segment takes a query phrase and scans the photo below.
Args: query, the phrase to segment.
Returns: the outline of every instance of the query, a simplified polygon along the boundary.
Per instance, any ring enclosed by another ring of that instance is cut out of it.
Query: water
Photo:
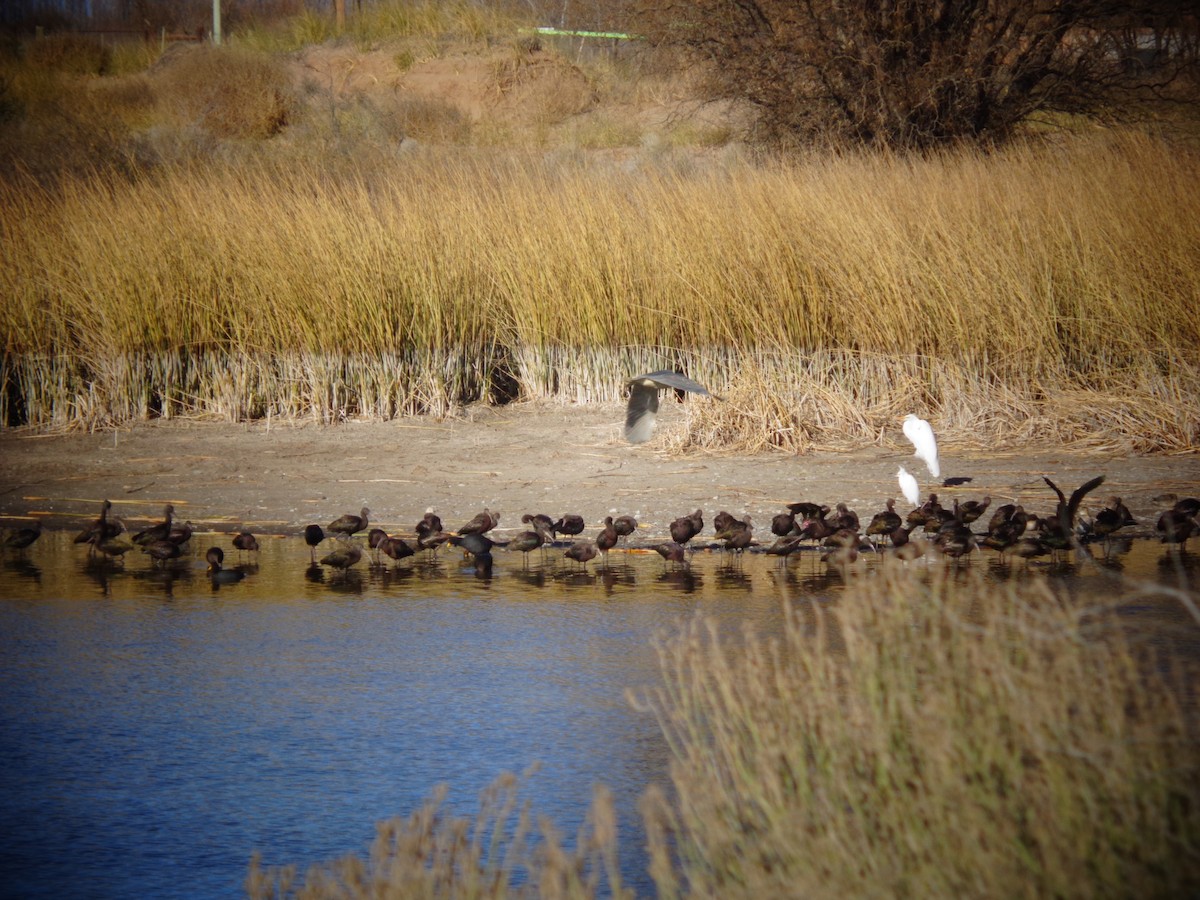
[[[615,554],[612,572],[582,574],[556,560],[541,570],[536,552],[526,573],[518,556],[500,554],[489,579],[449,551],[435,566],[419,562],[390,572],[362,564],[346,578],[308,570],[308,550],[299,539],[264,539],[262,553],[238,583],[215,584],[194,559],[165,574],[134,552],[123,566],[91,566],[67,534],[47,533],[24,558],[9,555],[0,571],[0,884],[0,895],[18,897],[221,897],[239,894],[252,850],[267,864],[311,864],[354,852],[364,856],[378,820],[409,813],[445,781],[454,813],[473,814],[479,792],[500,773],[542,764],[523,794],[567,836],[579,827],[597,781],[612,788],[620,816],[624,877],[643,895],[650,895],[636,801],[650,782],[665,782],[667,753],[653,719],[630,708],[625,689],[655,684],[659,671],[650,639],[700,610],[732,630],[747,621],[766,634],[779,629],[782,597],[801,603],[835,599],[842,581],[806,557],[781,570],[773,558],[751,557],[734,570],[716,555],[698,554],[691,575],[667,571],[656,555]],[[1127,575],[1169,582],[1194,578],[1194,557],[1166,557],[1158,544],[1137,542],[1112,561]],[[1111,591],[1110,568],[1070,566],[1054,573],[1084,597]],[[1049,577],[1019,562],[994,577]],[[196,536],[197,551],[229,537]]]

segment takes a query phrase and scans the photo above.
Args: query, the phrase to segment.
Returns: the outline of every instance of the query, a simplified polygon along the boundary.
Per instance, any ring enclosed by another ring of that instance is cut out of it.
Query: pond
[[[562,557],[498,553],[489,576],[455,552],[384,568],[364,561],[346,576],[309,567],[309,551],[299,538],[261,539],[261,553],[243,556],[244,579],[215,584],[199,559],[209,545],[225,546],[227,567],[239,564],[226,534],[193,536],[193,554],[164,571],[136,552],[122,565],[93,565],[65,532],[48,532],[24,555],[7,554],[0,570],[0,826],[7,837],[0,852],[0,895],[25,897],[228,896],[240,893],[251,852],[260,851],[265,865],[309,864],[367,850],[377,821],[414,811],[439,783],[448,783],[453,812],[472,814],[480,791],[502,773],[541,763],[522,794],[568,836],[579,827],[597,781],[611,787],[620,814],[622,870],[639,895],[651,895],[636,800],[649,783],[666,781],[667,752],[654,719],[629,707],[625,690],[657,683],[659,665],[650,639],[700,611],[733,631],[746,622],[767,635],[780,629],[783,603],[835,602],[843,580],[807,553],[781,567],[774,558],[750,554],[736,566],[716,553],[697,553],[690,573],[669,570],[655,554],[614,553],[611,567],[582,571]],[[1113,573],[1171,584],[1193,584],[1196,557],[1167,552],[1155,541],[1118,544],[1107,565],[996,565],[994,553],[974,560],[998,578],[1056,578],[1083,598],[1109,596],[1121,588]],[[1166,604],[1147,613],[1186,622],[1185,612]],[[866,578],[878,561],[856,564]]]

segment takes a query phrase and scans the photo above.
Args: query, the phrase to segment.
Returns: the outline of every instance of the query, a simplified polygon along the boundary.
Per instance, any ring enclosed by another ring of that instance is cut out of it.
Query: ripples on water
[[[438,783],[448,782],[453,812],[473,813],[479,791],[504,770],[519,772],[540,760],[526,795],[566,835],[578,829],[597,781],[613,789],[621,821],[622,854],[626,877],[641,895],[650,893],[635,802],[649,781],[665,781],[666,751],[653,720],[628,708],[624,689],[656,683],[659,669],[649,638],[700,610],[731,630],[747,620],[765,634],[780,628],[782,601],[831,602],[843,584],[809,553],[781,568],[773,558],[751,556],[733,568],[717,554],[697,554],[691,573],[668,571],[656,555],[613,553],[612,569],[579,571],[557,554],[523,560],[498,552],[489,578],[453,552],[387,569],[363,563],[344,576],[312,568],[300,539],[263,539],[260,557],[244,556],[244,580],[214,583],[197,557],[229,536],[195,536],[193,556],[162,572],[135,551],[124,565],[92,565],[65,533],[47,533],[24,557],[7,556],[0,571],[0,830],[0,894],[6,896],[169,897],[228,896],[239,894],[251,851],[262,851],[264,864],[308,864],[367,849],[376,821],[414,811]],[[1190,584],[1196,573],[1193,555],[1165,554],[1157,542],[1121,543],[1105,566],[995,566],[993,553],[975,559],[998,579],[1055,577],[1080,598],[1112,598],[1114,573],[1171,584]],[[1168,604],[1141,611],[1159,617],[1179,616],[1177,607]],[[238,553],[227,549],[226,567],[237,565]],[[856,566],[868,578],[874,560]]]

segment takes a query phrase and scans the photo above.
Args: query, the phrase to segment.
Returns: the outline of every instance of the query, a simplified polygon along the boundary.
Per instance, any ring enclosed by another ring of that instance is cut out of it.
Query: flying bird
[[[920,492],[918,482],[914,476],[901,466],[899,467],[897,476],[900,488],[906,500],[911,506],[915,507],[920,505]]]
[[[902,429],[905,436],[913,444],[915,451],[914,455],[924,461],[932,478],[940,478],[940,470],[936,439],[929,423],[913,414],[907,414],[904,418]]]
[[[689,392],[705,396],[713,396],[704,386],[678,372],[667,370],[660,370],[629,379],[630,393],[627,406],[624,433],[626,440],[633,444],[648,441],[654,432],[659,404],[659,393],[665,389]]]

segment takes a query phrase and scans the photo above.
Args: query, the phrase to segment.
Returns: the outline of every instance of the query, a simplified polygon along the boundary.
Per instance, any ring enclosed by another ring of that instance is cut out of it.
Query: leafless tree
[[[1016,125],[1038,111],[1086,111],[1112,101],[1117,92],[1170,85],[1195,59],[1196,15],[1177,4],[1099,0],[693,0],[638,0],[635,26],[655,45],[673,47],[705,63],[711,97],[742,99],[755,107],[764,136],[782,141],[819,139],[901,147],[926,147],[960,140],[1002,140]],[[1160,42],[1153,73],[1129,65],[1149,29]]]

